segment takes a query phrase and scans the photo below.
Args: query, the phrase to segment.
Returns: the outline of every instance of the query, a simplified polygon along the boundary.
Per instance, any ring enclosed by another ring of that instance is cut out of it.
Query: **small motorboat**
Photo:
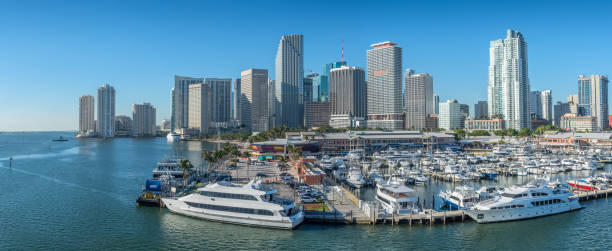
[[[64,138],[61,136],[60,136],[57,138],[52,140],[52,141],[57,142],[69,141],[67,140],[69,139]]]

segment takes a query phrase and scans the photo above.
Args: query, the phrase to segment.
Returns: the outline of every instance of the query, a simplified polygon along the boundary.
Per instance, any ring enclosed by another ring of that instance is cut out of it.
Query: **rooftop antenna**
[[[343,39],[341,42],[341,63],[344,62],[343,57],[344,59],[343,55],[343,51],[344,47]]]

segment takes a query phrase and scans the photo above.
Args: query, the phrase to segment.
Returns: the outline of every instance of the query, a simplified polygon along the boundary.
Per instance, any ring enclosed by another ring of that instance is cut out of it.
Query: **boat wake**
[[[73,155],[78,154],[79,147],[74,147],[55,153],[46,153],[32,154],[18,155],[12,156],[13,160],[28,159],[36,159],[49,158],[61,156]],[[11,158],[9,157],[3,157],[5,158],[0,158],[0,161],[7,161]]]

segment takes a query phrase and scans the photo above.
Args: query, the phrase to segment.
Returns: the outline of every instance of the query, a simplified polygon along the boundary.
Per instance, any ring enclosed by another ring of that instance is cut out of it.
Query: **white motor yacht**
[[[196,193],[189,194],[178,198],[163,198],[161,199],[164,204],[171,212],[183,215],[214,221],[236,224],[264,227],[286,229],[294,229],[302,223],[304,218],[303,212],[297,208],[295,203],[291,200],[274,197],[276,190],[266,188],[261,182],[261,180],[252,180],[248,184],[240,185],[224,181],[208,185],[198,189]]]
[[[453,209],[465,209],[471,207],[477,203],[479,198],[479,194],[475,192],[473,188],[468,186],[463,185],[457,187],[452,191],[446,191],[440,193],[440,197],[444,199],[446,204]]]
[[[361,187],[366,183],[364,179],[360,169],[356,167],[351,167],[348,172],[347,181],[356,187],[359,188]]]

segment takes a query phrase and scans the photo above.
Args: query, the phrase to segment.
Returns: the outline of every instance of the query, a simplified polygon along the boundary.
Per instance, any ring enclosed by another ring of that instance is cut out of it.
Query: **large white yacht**
[[[366,183],[364,179],[360,169],[356,167],[351,167],[349,170],[348,174],[347,181],[356,187],[359,188],[361,187]]]
[[[468,215],[479,223],[486,223],[519,220],[545,216],[576,210],[582,208],[578,201],[571,192],[559,186],[549,187],[542,184],[534,183],[519,187],[512,187],[504,189],[496,196],[491,199],[480,202],[466,211]]]
[[[381,205],[384,210],[388,213],[403,214],[407,214],[411,212],[416,209],[416,204],[418,200],[417,194],[413,189],[409,188],[402,183],[395,182],[388,180],[388,181],[377,183],[377,188],[376,199]]]
[[[291,200],[273,197],[277,190],[270,189],[266,189],[260,180],[252,180],[248,184],[240,185],[224,181],[208,185],[203,188],[199,188],[197,192],[178,198],[162,198],[163,203],[171,212],[188,216],[209,220],[235,224],[286,229],[294,229],[303,222],[304,216],[303,212],[297,208],[294,202]]]

